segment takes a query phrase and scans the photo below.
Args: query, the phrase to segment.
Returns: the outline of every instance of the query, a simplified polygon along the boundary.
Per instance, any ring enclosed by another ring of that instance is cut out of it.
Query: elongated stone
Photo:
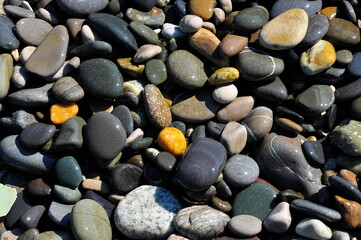
[[[41,19],[33,18],[23,18],[16,23],[15,30],[21,41],[29,45],[33,46],[37,46],[40,44],[53,28],[49,23]]]
[[[9,91],[10,85],[10,80],[13,73],[13,59],[11,55],[6,53],[0,55],[0,100],[1,100],[6,97]]]
[[[0,15],[0,28],[2,35],[1,33],[0,42],[0,48],[7,50],[12,50],[18,48],[20,44],[19,40],[16,38],[12,30],[15,25],[14,24],[11,20],[10,18],[9,18],[5,15]]]
[[[57,2],[62,9],[69,13],[73,15],[86,15],[92,13],[98,12],[105,8],[108,4],[110,0],[103,0],[83,1],[77,1],[75,2],[71,0],[57,0]]]

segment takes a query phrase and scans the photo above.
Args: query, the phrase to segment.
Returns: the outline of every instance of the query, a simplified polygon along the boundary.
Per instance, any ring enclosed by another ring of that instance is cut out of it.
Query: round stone
[[[110,176],[111,183],[113,187],[114,193],[120,194],[124,194],[138,187],[140,183],[141,177],[143,172],[141,168],[132,164],[130,164],[124,163],[126,164],[122,164],[118,165],[111,169]]]
[[[322,14],[317,14],[313,16],[309,19],[309,21],[308,28],[305,36],[303,40],[302,41],[303,44],[308,45],[312,45],[323,38],[326,34],[328,30],[329,26],[329,24],[328,20],[326,16]]]
[[[332,230],[321,221],[317,219],[307,218],[298,223],[298,224],[295,229],[296,233],[300,235],[301,236],[312,239],[330,239],[332,236]]]
[[[269,133],[272,128],[273,124],[273,111],[269,108],[262,106],[260,106],[255,108],[251,111],[249,113],[244,119],[243,121],[243,125],[247,128],[248,135],[247,140],[250,142],[254,142],[262,139]]]
[[[261,232],[262,228],[262,222],[256,217],[249,215],[238,215],[231,218],[228,224],[228,228],[229,228],[231,232],[238,236],[243,237],[251,237],[256,235]]]
[[[162,83],[167,80],[168,74],[167,76],[167,71],[165,63],[162,60],[158,59],[152,59],[148,61],[145,66],[145,74],[148,80],[155,85],[158,85]]]
[[[120,105],[115,108],[114,109],[111,113],[118,118],[121,122],[128,136],[134,131],[134,122],[130,111],[128,107],[124,105]]]
[[[143,45],[139,48],[138,49],[134,57],[133,58],[133,62],[138,64],[144,62],[145,62],[151,59],[157,55],[161,53],[162,49],[160,46],[152,44],[147,44]]]
[[[213,14],[214,8],[214,1],[212,0],[196,1],[198,0],[190,0],[188,4],[189,8],[189,12],[192,14],[200,16],[203,20],[207,20],[211,18]]]
[[[262,86],[257,87],[254,91],[255,94],[259,97],[265,99],[269,101],[277,102],[281,102],[286,100],[288,95],[286,86],[284,84],[280,78],[276,76],[276,79],[270,83],[267,84]]]
[[[52,138],[56,131],[56,127],[53,125],[41,123],[33,123],[29,125],[20,133],[19,138],[20,136],[20,142],[27,148],[34,149],[38,149],[45,145],[48,141]]]
[[[57,182],[63,186],[65,186],[74,189],[78,187],[83,180],[82,173],[82,172],[78,163],[74,157],[70,156],[60,158],[56,163],[55,166],[55,173],[56,179],[59,181]]]
[[[222,85],[218,86],[213,90],[212,95],[213,99],[217,102],[221,104],[227,104],[231,102],[236,98],[238,94],[238,90],[236,86],[233,84],[225,84],[227,85]]]
[[[231,122],[227,123],[222,132],[220,137],[220,141],[225,147],[229,155],[232,155],[240,153],[244,148],[246,144],[247,140],[247,132],[246,127],[241,124],[237,122]]]
[[[273,5],[270,11],[271,18],[274,18],[279,15],[291,9],[297,8],[302,9],[307,12],[308,16],[312,17],[313,16],[322,9],[322,0],[308,1],[310,0],[277,0]]]
[[[141,39],[145,42],[151,44],[159,45],[160,43],[159,37],[158,36],[153,29],[139,22],[134,21],[130,23],[130,29]]]
[[[99,12],[107,6],[109,2],[109,0],[100,0],[84,1],[80,1],[74,2],[70,0],[57,0],[57,2],[62,9],[71,14],[79,16],[80,15],[87,15],[91,13]]]
[[[343,66],[348,64],[352,62],[353,58],[353,55],[351,51],[347,49],[343,49],[336,52],[336,62],[341,65]]]
[[[186,149],[187,143],[186,145],[186,140],[184,135],[179,129],[172,127],[165,127],[158,135],[157,140],[160,147],[166,151],[176,156],[182,155]]]
[[[234,17],[233,24],[236,29],[242,31],[255,31],[261,28],[268,22],[269,16],[268,10],[264,7],[260,5],[250,8],[246,8],[238,12],[238,14]]]
[[[222,122],[239,121],[241,120],[248,115],[251,111],[254,105],[254,98],[251,96],[246,96],[242,97],[238,97],[233,101],[225,107],[219,111],[218,111],[217,115],[217,119]]]
[[[17,22],[15,27],[15,31],[19,37],[21,41],[31,46],[38,46],[44,39],[47,35],[53,28],[49,23],[41,19],[35,18],[23,18]]]
[[[78,188],[73,189],[69,188],[59,185],[55,184],[53,187],[53,192],[56,197],[62,202],[68,204],[73,204],[77,202],[81,199],[82,195]]]
[[[351,46],[359,43],[360,41],[360,31],[352,22],[339,18],[333,18],[333,19],[329,21],[329,28],[327,34],[325,35],[325,39],[335,45],[343,47],[347,46]]]
[[[234,34],[227,34],[222,40],[219,46],[219,52],[221,56],[225,57],[225,58],[234,56],[235,55],[244,49],[248,43],[248,38]]]
[[[75,79],[71,77],[62,77],[55,82],[51,89],[52,92],[56,98],[60,101],[64,103],[73,103],[78,101],[82,99],[85,95],[84,91]]]
[[[203,23],[203,22],[202,18],[196,15],[187,15],[183,17],[179,23],[179,26],[182,31],[182,32],[189,33],[195,32],[201,28]]]

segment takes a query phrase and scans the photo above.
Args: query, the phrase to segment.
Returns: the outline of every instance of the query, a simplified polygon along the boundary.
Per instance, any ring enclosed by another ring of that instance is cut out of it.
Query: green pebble
[[[82,195],[78,188],[74,189],[73,189],[58,185],[54,185],[53,190],[54,194],[63,202],[66,203],[71,204],[75,203],[81,199]]]
[[[145,74],[148,80],[152,83],[156,85],[158,85],[162,83],[167,80],[167,71],[165,63],[162,60],[158,59],[153,59],[149,61],[148,61],[145,66]]]

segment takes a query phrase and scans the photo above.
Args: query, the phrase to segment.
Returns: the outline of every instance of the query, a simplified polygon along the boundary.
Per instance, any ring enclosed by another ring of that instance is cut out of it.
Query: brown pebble
[[[213,14],[214,8],[214,1],[212,0],[190,0],[188,4],[190,13],[196,15],[200,16],[203,20],[207,20],[211,18]]]
[[[106,194],[108,194],[110,191],[110,187],[108,183],[100,180],[90,179],[86,179],[82,182],[82,186],[84,189],[96,191]]]
[[[282,129],[286,131],[293,132],[302,132],[303,128],[298,124],[291,120],[286,118],[276,118],[276,124]]]
[[[225,58],[234,56],[235,55],[241,51],[247,46],[248,42],[248,38],[241,36],[233,34],[227,34],[223,39],[220,44],[219,49],[221,56],[225,57]]]
[[[142,157],[143,156],[139,154],[137,155],[136,155],[127,160],[127,163],[129,163],[137,166],[141,168],[145,167],[144,166],[144,163]]]
[[[350,183],[356,188],[358,188],[358,178],[357,174],[356,174],[351,171],[346,169],[342,169],[339,173],[338,175],[340,176]]]

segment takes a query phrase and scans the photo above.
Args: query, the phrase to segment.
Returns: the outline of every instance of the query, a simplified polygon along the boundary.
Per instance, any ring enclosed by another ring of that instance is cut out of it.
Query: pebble
[[[336,222],[340,220],[342,215],[338,212],[330,208],[325,207],[321,205],[307,200],[297,199],[293,201],[292,201],[291,205],[292,209],[303,213],[310,216],[315,217],[324,221],[331,222]]]
[[[219,46],[219,52],[221,56],[225,58],[234,56],[240,52],[247,46],[248,42],[248,38],[246,38],[246,37],[234,34],[227,34],[222,40]]]
[[[35,18],[23,18],[17,22],[15,26],[15,31],[20,40],[25,43],[31,46],[38,46],[50,32],[53,28],[50,24],[43,20]]]
[[[4,10],[7,16],[15,18],[35,18],[35,14],[34,12],[30,10],[19,6],[9,5],[5,5],[4,8]]]
[[[150,44],[159,45],[160,43],[159,37],[155,32],[154,30],[147,26],[139,22],[135,21],[134,21],[130,23],[130,28],[135,34],[136,35],[145,42]]]
[[[67,104],[77,102],[83,98],[85,94],[83,89],[82,88],[74,78],[70,77],[62,77],[57,80],[52,87],[51,90],[55,98],[60,101]]]
[[[270,14],[271,18],[274,18],[279,15],[291,9],[298,8],[298,9],[302,9],[307,12],[308,16],[313,16],[318,12],[321,10],[322,5],[322,1],[320,0],[311,1],[311,2],[307,0],[300,0],[302,1],[296,0],[277,0],[270,10]]]
[[[164,24],[165,20],[165,15],[162,9],[154,7],[150,11],[144,12],[138,10],[133,8],[128,8],[126,12],[126,16],[132,21],[136,21],[142,23],[147,26],[152,28],[156,28],[160,27]]]
[[[192,33],[197,31],[202,27],[203,23],[203,22],[202,18],[196,15],[192,15],[191,14],[184,16],[179,23],[179,26],[183,33]]]
[[[7,95],[6,100],[8,102],[16,106],[25,107],[42,107],[51,105],[55,100],[54,96],[49,92],[53,85],[54,84],[50,83],[39,87],[22,89],[14,92]]]
[[[21,215],[29,209],[31,208],[30,202],[24,193],[25,192],[19,192],[17,195],[17,197],[12,207],[6,217],[5,222],[5,226],[6,226],[11,229],[12,228],[15,226],[16,222],[20,219]]]
[[[75,205],[67,205],[63,204],[53,201],[50,206],[48,211],[48,215],[54,222],[60,226],[65,228],[69,228],[71,226],[70,221],[71,212],[74,206]]]
[[[328,20],[326,16],[322,14],[317,14],[311,17],[310,17],[307,31],[305,36],[303,40],[302,39],[302,44],[309,45],[313,45],[315,44],[325,36],[328,31],[329,25],[329,24]]]
[[[86,179],[82,181],[82,185],[81,183],[83,189],[86,189],[100,192],[105,194],[109,194],[110,190],[111,190],[109,184],[106,182],[100,180],[92,179]]]
[[[76,116],[72,118],[71,118],[62,124],[57,138],[55,141],[54,146],[55,150],[59,152],[66,151],[71,151],[76,152],[80,150],[83,145],[83,137],[82,132],[83,126],[87,124],[86,123],[84,119],[80,117]]]
[[[112,114],[118,118],[121,122],[128,136],[134,131],[134,124],[133,119],[131,115],[131,113],[128,107],[124,105],[120,105],[115,108],[114,109],[111,113]]]
[[[126,73],[134,77],[142,77],[144,72],[145,66],[144,64],[134,65],[132,62],[132,58],[119,58],[118,57],[117,62],[118,67]],[[124,83],[124,88],[126,87]]]
[[[143,185],[128,193],[124,199],[118,203],[114,213],[114,218],[117,229],[123,233],[127,237],[135,239],[162,239],[166,238],[175,232],[175,226],[173,226],[173,222],[176,215],[182,207],[176,197],[168,190],[162,187]],[[135,211],[139,214],[134,214]]]
[[[233,25],[237,30],[244,31],[253,32],[257,30],[262,28],[268,21],[269,19],[269,15],[268,10],[264,7],[260,5],[250,8],[246,8],[238,12],[233,21]]]
[[[75,117],[78,112],[79,108],[77,104],[73,103],[74,104],[55,104],[51,106],[50,111],[50,118],[53,124],[61,124],[65,122],[70,119],[70,118]]]
[[[328,179],[328,184],[334,188],[335,192],[339,192],[343,194],[341,195],[350,198],[351,200],[355,200],[359,202],[361,201],[361,191],[357,188],[356,188],[350,183],[341,177],[337,176],[330,176]]]
[[[151,9],[156,5],[157,1],[155,0],[149,0],[145,1],[139,0],[132,0],[132,3],[136,5],[140,10],[144,10],[147,11]]]
[[[15,64],[13,69],[13,73],[11,77],[11,82],[14,86],[15,87],[20,89],[21,88],[25,87],[26,84],[29,80],[29,75],[24,66],[20,64]]]
[[[279,202],[271,212],[265,219],[263,222],[263,225],[266,230],[270,232],[275,233],[281,234],[287,232],[291,226],[292,218],[290,210],[290,206],[289,203],[285,202]]]
[[[48,141],[52,138],[56,131],[56,127],[53,125],[41,123],[32,123],[23,129],[20,134],[19,137],[21,144],[27,148],[32,149],[38,149],[45,145]]]
[[[361,72],[358,68],[357,66],[360,64],[361,58],[361,52],[357,52],[353,54],[353,58],[351,62],[348,64],[347,68],[348,72],[357,77],[361,76]]]
[[[220,121],[225,123],[233,121],[240,121],[250,113],[254,105],[254,98],[251,96],[245,96],[243,97],[238,97],[225,107],[219,111],[218,111],[217,115],[217,119]]]
[[[247,140],[247,132],[246,127],[241,124],[237,122],[231,122],[227,123],[222,132],[220,137],[220,141],[225,147],[229,155],[234,155],[240,153],[244,148],[246,144]]]
[[[168,152],[160,152],[156,157],[156,162],[160,169],[167,172],[171,172],[173,168],[174,167],[177,160],[174,156],[174,155]]]
[[[193,206],[185,208],[179,211],[175,217],[174,222],[175,228],[183,235],[192,239],[198,240],[203,239],[211,239],[218,236],[224,231],[226,226],[230,219],[231,218],[227,215],[206,205],[200,205],[198,206]]]
[[[245,127],[246,127],[247,131],[247,141],[250,142],[254,142],[263,139],[270,131],[272,127],[273,123],[273,111],[269,108],[262,106],[260,106],[253,109],[247,115],[242,122]]]
[[[218,86],[213,90],[212,95],[213,99],[217,102],[221,104],[227,104],[231,102],[236,98],[238,94],[238,90],[236,86],[233,84],[225,84],[227,85],[222,85]]]
[[[64,186],[74,189],[78,187],[83,180],[82,176],[82,172],[78,163],[74,157],[70,156],[66,156],[59,159],[57,161],[55,165],[55,170],[54,168],[56,178],[58,183]]]
[[[256,217],[249,215],[238,215],[231,218],[227,225],[231,232],[236,235],[242,237],[251,237],[256,235],[261,232],[262,228],[262,222]]]
[[[0,200],[1,204],[0,211],[0,217],[2,217],[6,216],[9,212],[11,208],[15,202],[17,197],[17,192],[15,188],[12,188],[2,184],[0,184]]]
[[[339,208],[342,216],[345,223],[348,228],[354,228],[358,227],[361,223],[361,217],[359,213],[361,208],[361,206],[358,202],[349,200],[344,198],[337,195],[334,196],[334,197]]]
[[[358,88],[358,87],[361,83],[361,79],[357,79],[357,80],[350,82],[352,83],[347,84],[344,86],[337,89],[336,88],[335,95],[335,99],[337,102],[341,102],[352,101],[361,96],[361,92]]]
[[[10,87],[10,80],[13,73],[14,68],[13,67],[13,60],[10,54],[5,53],[0,55],[0,100],[4,99],[7,95],[9,91]]]
[[[158,59],[152,59],[148,61],[147,62],[145,66],[145,74],[148,80],[155,85],[157,85],[161,84],[167,80],[168,76],[166,66],[164,62],[162,60]]]
[[[330,6],[332,7],[326,7],[322,9],[321,8],[320,14],[324,15],[329,19],[327,20],[331,20],[336,17],[336,16],[338,9],[337,7],[334,7]]]
[[[59,185],[55,184],[53,187],[53,191],[52,191],[57,198],[62,202],[68,204],[73,204],[80,200],[82,196],[82,194],[79,190],[78,188],[73,189]]]
[[[123,194],[127,193],[136,188],[139,186],[142,173],[142,169],[134,165],[125,163],[126,164],[121,164],[116,166],[111,170],[110,177],[113,188],[114,193]]]
[[[353,56],[352,52],[346,49],[341,49],[343,50],[338,50],[336,53],[336,63],[343,66],[348,64],[352,62],[353,58]]]
[[[37,205],[32,207],[22,214],[22,215],[19,220],[20,225],[27,230],[37,228],[37,226],[42,216],[46,209],[43,205]]]
[[[239,188],[247,187],[248,186],[255,182],[259,175],[260,171],[258,166],[255,160],[248,156],[239,154],[237,154],[228,159],[223,171],[225,181],[232,186]]]
[[[333,19],[329,21],[329,28],[327,33],[325,36],[325,40],[329,41],[333,45],[345,47],[346,46],[351,46],[359,43],[360,41],[360,32],[358,28],[351,22],[340,18],[333,18]]]
[[[300,9],[291,9],[281,14],[274,18],[262,27],[259,38],[260,44],[264,47],[271,50],[282,50],[289,49],[296,46],[303,40],[306,35],[307,30],[308,26],[308,15],[304,10]]]
[[[47,239],[56,240],[71,240],[73,237],[71,233],[69,232],[57,230],[53,230],[55,231],[47,231],[43,232],[36,236],[37,237],[33,240],[49,240]]]
[[[230,67],[225,67],[217,70],[208,78],[208,84],[213,85],[211,86],[216,86],[224,84],[229,83],[236,81],[239,77],[239,72],[236,68]]]
[[[39,235],[39,231],[36,229],[30,229],[26,231],[21,234],[18,238],[18,240],[33,240]]]
[[[360,144],[359,141],[360,138],[358,137],[360,132],[359,130],[361,126],[361,122],[354,120],[349,121],[345,120],[347,121],[342,122],[337,126],[335,128],[331,133],[331,135],[330,135],[332,143],[342,150],[345,153],[354,156],[361,156],[361,149],[359,148]]]
[[[340,176],[350,183],[356,188],[358,188],[358,175],[349,170],[345,169],[344,169],[340,170],[340,171],[338,175]]]
[[[151,59],[162,52],[160,51],[162,50],[160,46],[149,44],[145,44],[138,49],[134,57],[133,58],[134,63],[140,63],[145,62]]]
[[[184,38],[186,33],[182,32],[181,28],[177,25],[170,23],[165,23],[162,27],[162,31],[161,31],[164,38],[169,39],[176,38],[174,39],[180,38]]]
[[[80,16],[82,15],[86,15],[100,11],[106,7],[109,1],[107,0],[94,0],[90,2],[87,3],[83,2],[79,2],[75,3],[71,1],[67,0],[58,0],[57,2],[62,9],[68,13],[72,15]]]
[[[170,153],[175,156],[178,156],[183,155],[186,149],[187,145],[186,140],[183,133],[178,129],[173,127],[166,127],[160,131],[157,138],[158,144],[162,149]]]
[[[316,219],[308,218],[306,218],[299,223],[297,224],[296,229],[295,228],[297,234],[304,237],[318,240],[325,239],[331,239],[332,235],[332,230],[321,221]]]
[[[29,182],[26,188],[27,192],[28,193],[33,196],[36,196],[41,198],[48,197],[50,196],[52,190],[50,186],[44,182],[42,178],[38,178]]]
[[[274,81],[265,85],[260,86],[255,89],[254,92],[257,96],[266,100],[276,102],[282,102],[286,100],[288,95],[287,88],[279,77],[276,77]]]
[[[16,49],[19,47],[20,43],[19,41],[14,34],[12,30],[15,26],[11,19],[4,15],[0,15],[0,27],[2,31],[2,33],[0,39],[0,48],[4,49],[5,50],[11,50]]]
[[[196,15],[200,17],[204,20],[208,20],[212,17],[214,9],[214,1],[212,0],[206,0],[199,2],[201,1],[194,0],[190,0],[189,4],[188,2],[189,12],[192,14]]]
[[[322,144],[316,141],[307,141],[302,144],[302,149],[305,156],[307,160],[311,165],[320,166],[324,164],[325,162],[325,158],[323,149]]]

